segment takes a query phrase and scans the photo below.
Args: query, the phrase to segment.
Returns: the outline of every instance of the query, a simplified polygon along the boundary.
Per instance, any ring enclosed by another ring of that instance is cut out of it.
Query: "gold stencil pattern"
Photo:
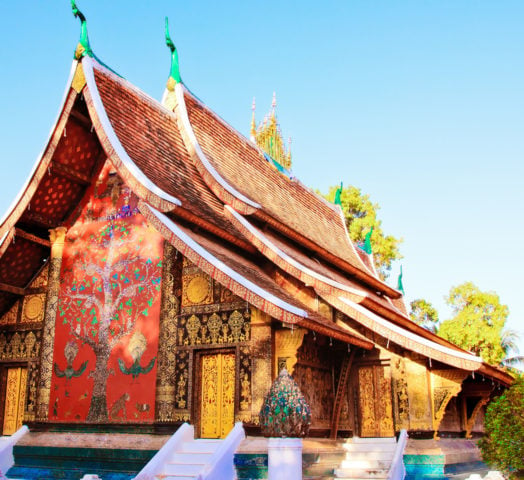
[[[201,305],[209,304],[213,303],[213,283],[212,278],[202,272],[191,275],[184,275],[182,282],[182,306]]]
[[[38,356],[40,346],[38,340],[40,332],[26,331],[19,331],[21,332],[7,333],[0,333],[0,360],[18,360],[34,358]]]

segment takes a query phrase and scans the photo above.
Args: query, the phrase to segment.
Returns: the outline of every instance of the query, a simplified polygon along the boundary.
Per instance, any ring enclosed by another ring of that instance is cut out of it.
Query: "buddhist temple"
[[[24,423],[32,431],[60,430],[175,432],[184,421],[194,426],[197,438],[222,438],[240,421],[250,435],[260,435],[259,414],[265,396],[280,370],[285,367],[300,387],[311,408],[311,437],[392,437],[405,428],[411,435],[429,438],[447,433],[470,436],[483,430],[481,410],[498,389],[511,385],[511,376],[410,321],[401,291],[382,281],[374,268],[373,257],[350,241],[340,206],[327,202],[290,174],[291,151],[283,144],[274,114],[258,127],[253,123],[251,140],[243,136],[192,94],[180,77],[177,50],[168,36],[172,64],[162,101],[154,99],[97,59],[89,45],[84,17],[77,11],[82,28],[60,114],[42,154],[0,225],[0,419],[3,435],[11,435]]]

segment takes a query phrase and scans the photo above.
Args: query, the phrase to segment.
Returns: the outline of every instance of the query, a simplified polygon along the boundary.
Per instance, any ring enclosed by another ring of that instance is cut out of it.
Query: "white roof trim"
[[[184,95],[185,88],[182,83],[177,83],[175,86],[175,90],[180,118],[186,133],[194,149],[196,154],[206,169],[221,186],[232,195],[247,204],[257,209],[261,209],[261,205],[255,202],[239,192],[225,181],[216,170],[207,158],[203,152],[194,133],[193,129],[190,123],[185,102]]]
[[[17,195],[11,203],[6,212],[0,221],[0,226],[4,224],[23,196],[33,177],[47,149],[62,113],[65,105],[66,100],[70,90],[71,84],[76,68],[78,62],[75,59],[72,63],[69,76],[66,85],[63,95],[61,105],[55,120],[52,126],[48,139],[33,165],[32,169],[23,186],[20,190]]]
[[[309,317],[307,312],[301,309],[289,304],[241,276],[241,275],[215,257],[184,232],[169,218],[148,204],[147,206],[151,211],[162,223],[168,227],[170,231],[199,255],[212,264],[216,268],[249,290],[277,306],[293,314],[305,318]]]
[[[380,317],[366,308],[342,296],[338,296],[339,300],[386,328],[406,337],[429,348],[440,351],[441,353],[481,364],[483,362],[481,358],[472,354],[455,350],[419,336],[392,323]]]
[[[0,240],[0,248],[3,245],[9,233],[9,231],[7,231],[2,237]]]
[[[364,297],[368,297],[367,292],[350,287],[340,283],[314,271],[303,265],[288,255],[276,246],[255,227],[231,207],[227,205],[225,207],[249,232],[255,236],[278,256],[296,268],[313,277],[314,278],[346,292]]]
[[[182,205],[181,201],[161,189],[152,182],[138,167],[129,156],[119,140],[114,130],[108,117],[100,97],[94,76],[93,69],[93,60],[87,56],[83,58],[82,63],[87,84],[89,88],[95,109],[105,133],[119,158],[127,169],[139,183],[159,197],[178,206]]]

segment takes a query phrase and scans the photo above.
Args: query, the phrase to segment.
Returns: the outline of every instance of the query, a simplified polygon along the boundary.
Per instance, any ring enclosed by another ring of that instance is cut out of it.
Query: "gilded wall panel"
[[[35,331],[28,331],[6,332],[0,333],[0,359],[9,361],[12,360],[24,360],[38,358],[40,347],[40,340],[41,332],[37,330]]]
[[[31,421],[35,421],[36,411],[37,392],[38,370],[38,362],[28,362],[28,374],[27,391],[26,408],[24,414],[24,422]]]
[[[175,382],[176,393],[175,394],[175,400],[174,421],[190,421],[191,417],[190,410],[191,405],[189,401],[190,385],[190,350],[177,350],[176,355]]]
[[[259,413],[263,403],[264,398],[271,387],[272,377],[272,351],[271,328],[271,318],[265,313],[253,307],[251,322],[251,347],[252,369],[252,398],[251,413],[253,423],[259,424]]]
[[[429,431],[433,430],[431,400],[429,393],[429,387],[428,383],[427,370],[425,366],[410,360],[406,358],[406,374],[408,389],[409,415],[409,428],[412,430],[420,430]]]
[[[1,317],[0,318],[0,324],[1,326],[8,325],[12,325],[16,324],[17,320],[18,313],[19,307],[20,302],[18,300],[11,308],[8,312],[7,312]]]
[[[409,429],[409,400],[407,380],[405,360],[399,357],[395,357],[392,361],[393,406],[395,427],[396,432],[402,429]]]
[[[251,414],[252,392],[251,388],[252,382],[251,353],[248,346],[242,346],[239,350],[240,354],[239,363],[239,412],[236,418],[236,421],[251,422]]]
[[[42,322],[44,318],[45,308],[45,293],[40,294],[26,295],[24,298],[23,303],[21,321],[23,323],[27,323]]]
[[[221,344],[228,344],[250,341],[250,312],[247,308],[241,311],[237,310],[200,314],[180,315],[178,319],[177,340],[177,344],[187,346]]]

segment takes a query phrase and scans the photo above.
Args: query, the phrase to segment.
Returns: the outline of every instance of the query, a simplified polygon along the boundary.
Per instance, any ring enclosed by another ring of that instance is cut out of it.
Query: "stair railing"
[[[408,437],[407,430],[404,429],[400,432],[392,462],[388,473],[387,480],[404,480],[406,472],[403,460],[403,457],[407,442]]]
[[[245,433],[241,422],[237,422],[234,427],[225,439],[221,443],[210,459],[203,472],[199,475],[198,480],[212,480],[216,479],[227,480],[232,480],[236,478],[234,464],[234,454],[242,440],[245,438]]]
[[[164,465],[177,449],[178,450],[183,443],[191,441],[194,439],[194,427],[184,422],[178,429],[136,476],[133,480],[154,480],[155,476],[160,473]]]
[[[9,436],[4,436],[0,438],[0,475],[5,474],[14,464],[13,447],[29,430],[27,426],[23,425],[13,435]]]

